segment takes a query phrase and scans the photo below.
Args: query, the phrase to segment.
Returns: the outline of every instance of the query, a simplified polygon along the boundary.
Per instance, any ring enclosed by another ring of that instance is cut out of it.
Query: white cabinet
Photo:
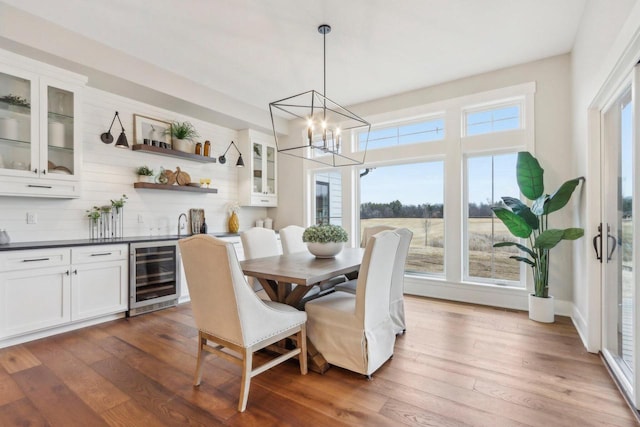
[[[89,246],[66,248],[0,252],[0,325],[0,340],[96,317],[127,311],[128,244]]]
[[[275,142],[272,136],[247,129],[239,132],[239,148],[247,160],[246,166],[239,170],[238,176],[239,198],[240,204],[244,206],[256,206],[273,207],[277,206],[277,151]]]
[[[63,324],[70,321],[70,249],[49,249],[45,250],[17,251],[0,254],[0,289],[0,339]]]
[[[71,198],[80,196],[81,138],[81,97],[86,78],[0,49],[0,195]]]
[[[71,299],[71,320],[75,321],[126,311],[128,300],[128,245],[109,245],[107,246],[90,246],[73,248],[71,255],[72,262]]]

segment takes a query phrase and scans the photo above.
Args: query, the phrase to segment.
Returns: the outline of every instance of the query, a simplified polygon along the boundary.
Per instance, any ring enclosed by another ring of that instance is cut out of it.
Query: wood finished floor
[[[394,358],[374,374],[373,381],[367,382],[362,376],[334,367],[323,376],[312,372],[302,377],[295,362],[286,362],[253,379],[246,413],[236,413],[240,381],[238,366],[209,355],[200,388],[192,388],[197,336],[189,304],[128,319],[116,321],[0,350],[0,426],[166,426],[178,425],[213,426],[217,425],[260,426],[337,426],[344,425],[389,426],[407,425],[420,426],[629,426],[637,424],[598,356],[586,352],[569,318],[557,318],[556,324],[548,325],[528,321],[526,313],[407,296],[406,301],[408,332],[397,339]]]

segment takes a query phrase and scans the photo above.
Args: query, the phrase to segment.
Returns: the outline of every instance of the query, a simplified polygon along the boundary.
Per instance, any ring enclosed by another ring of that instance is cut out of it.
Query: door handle
[[[607,245],[610,250],[608,251],[607,258],[607,262],[611,261],[612,257],[617,245],[617,240],[614,236],[610,234],[610,227],[607,223]],[[612,239],[613,243],[610,247],[609,244]]]
[[[602,222],[598,227],[598,234],[593,237],[593,245],[596,255],[596,259],[600,261],[601,264],[602,262]]]

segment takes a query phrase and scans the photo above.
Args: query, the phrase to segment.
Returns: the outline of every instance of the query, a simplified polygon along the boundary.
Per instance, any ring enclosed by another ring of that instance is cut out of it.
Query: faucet
[[[178,223],[178,230],[177,234],[179,238],[181,234],[181,231],[185,226],[187,222],[187,217],[185,213],[181,213],[179,216]],[[185,220],[185,224],[181,224],[181,220],[183,216]]]

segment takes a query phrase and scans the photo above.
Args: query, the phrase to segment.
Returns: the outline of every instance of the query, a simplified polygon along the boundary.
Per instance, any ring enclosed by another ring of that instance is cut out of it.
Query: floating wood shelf
[[[136,144],[132,146],[132,151],[139,151],[161,155],[179,158],[204,163],[216,163],[216,157],[207,157],[200,155],[189,153],[187,153],[175,150],[158,147],[142,144]]]
[[[157,184],[151,183],[137,182],[133,184],[135,189],[153,189],[158,190],[181,191],[189,192],[210,193],[215,194],[219,191],[215,188],[209,188],[189,186],[170,185],[164,184]]]

